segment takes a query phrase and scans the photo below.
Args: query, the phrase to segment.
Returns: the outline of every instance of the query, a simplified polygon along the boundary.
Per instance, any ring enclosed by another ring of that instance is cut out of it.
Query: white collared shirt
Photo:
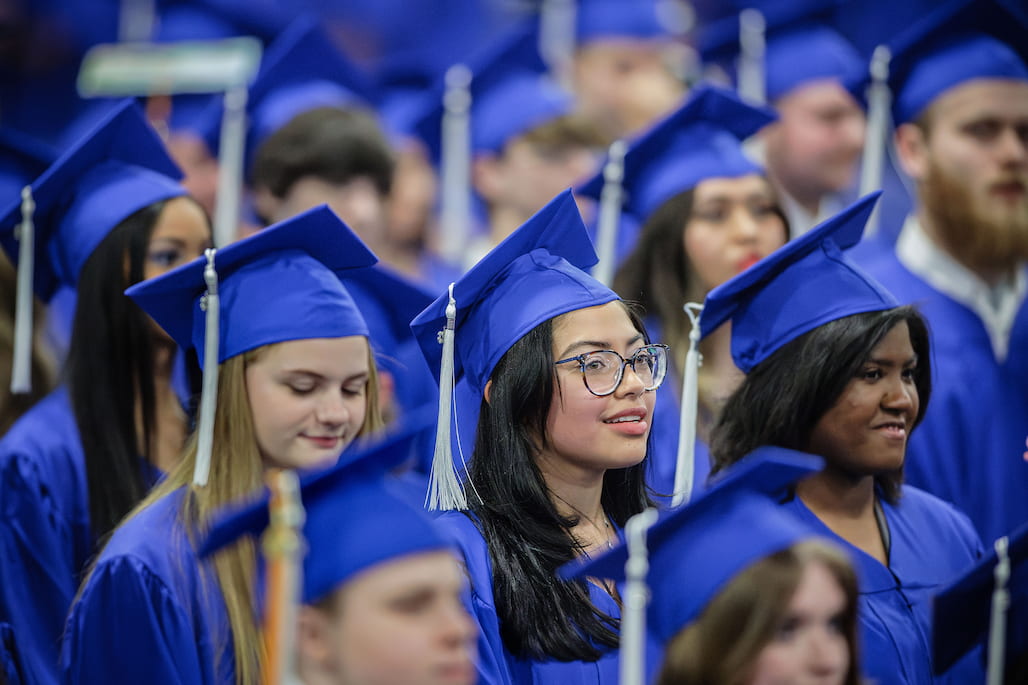
[[[1023,264],[1019,265],[1013,276],[991,287],[976,274],[957,261],[928,237],[915,216],[910,214],[906,220],[896,245],[896,257],[909,270],[934,288],[969,308],[979,316],[989,336],[996,360],[1001,363],[1006,360],[1014,321],[1028,293],[1028,277]]]
[[[812,214],[788,193],[779,187],[777,191],[779,201],[789,223],[790,238],[794,239],[806,233],[811,229],[829,218],[842,209],[843,205],[835,195],[824,195],[820,201],[816,215]]]

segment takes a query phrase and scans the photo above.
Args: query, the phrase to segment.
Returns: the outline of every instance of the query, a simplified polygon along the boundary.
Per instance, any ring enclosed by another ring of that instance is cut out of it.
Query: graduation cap
[[[913,121],[938,97],[946,91],[969,80],[987,78],[1028,81],[1028,25],[1022,15],[1016,14],[994,0],[956,0],[943,5],[895,37],[889,44],[888,85],[892,95],[892,117],[895,125]],[[850,91],[863,100],[870,75],[850,83]]]
[[[112,229],[137,211],[157,202],[186,194],[179,181],[183,175],[167,153],[162,142],[131,99],[115,106],[98,124],[47,167],[20,195],[0,197],[6,204],[0,219],[0,243],[18,269],[14,366],[12,370],[12,392],[23,393],[31,391],[30,361],[32,333],[32,291],[48,302],[61,286],[75,287],[85,262]],[[9,140],[12,154],[6,157],[14,172],[34,172],[51,157],[49,152],[24,140],[17,144]]]
[[[646,534],[649,569],[647,581],[654,600],[646,622],[653,636],[664,644],[683,628],[697,619],[705,607],[738,573],[762,558],[814,536],[814,532],[777,504],[774,497],[784,494],[793,483],[820,470],[824,463],[819,457],[778,447],[761,447],[723,473],[723,477],[690,504],[664,512]],[[626,579],[626,564],[629,560],[629,545],[622,544],[595,558],[580,558],[565,565],[557,572],[565,579],[602,578],[619,582]]]
[[[936,595],[933,600],[933,666],[936,674],[942,674],[974,647],[988,644],[990,679],[995,669],[1002,668],[1028,656],[1028,546],[1028,522],[1008,536],[997,541],[992,551]],[[1006,593],[1005,600],[1002,593],[997,603],[997,592]]]
[[[711,21],[699,32],[699,49],[705,61],[723,65],[736,72],[739,85],[743,85],[747,60],[760,59],[759,70],[763,76],[764,97],[757,100],[773,102],[797,87],[815,80],[834,79],[845,82],[855,77],[865,69],[865,62],[852,44],[830,25],[831,13],[840,3],[836,0],[804,0],[785,2],[736,2],[736,13]],[[746,44],[746,15],[738,11],[745,10],[758,12],[763,22],[763,55],[750,55],[751,46]],[[731,64],[737,57],[740,61],[736,70]]]
[[[367,324],[339,277],[349,270],[369,267],[378,260],[356,235],[324,204],[221,249],[207,251],[207,255],[153,279],[136,284],[125,292],[184,349],[195,348],[204,373],[199,425],[200,447],[194,482],[200,485],[206,484],[211,436],[204,431],[213,428],[218,365],[227,359],[264,345],[300,339],[333,338],[369,334]]]
[[[20,197],[21,190],[44,172],[58,158],[59,152],[47,144],[8,127],[0,129],[0,202],[6,203]]]
[[[579,46],[606,39],[630,38],[644,40],[666,38],[681,31],[670,11],[672,3],[665,0],[579,0],[576,15],[576,41]]]
[[[618,295],[583,271],[596,263],[596,255],[570,190],[561,193],[497,246],[412,321],[411,327],[426,359],[440,383],[441,394],[439,430],[432,472],[432,493],[439,486],[459,491],[449,452],[450,398],[453,383],[463,377],[480,396],[494,368],[504,354],[522,337],[542,322],[571,311],[604,304],[618,299]],[[451,499],[448,494],[439,500],[433,495],[430,507],[464,508],[463,494],[461,490]]]
[[[791,340],[828,322],[858,313],[887,310],[900,305],[895,297],[856,265],[843,251],[859,242],[866,223],[881,193],[878,191],[862,198],[802,236],[793,240],[707,294],[700,320],[701,335],[706,336],[728,320],[732,321],[731,353],[736,365],[746,373]]]
[[[271,44],[265,54],[258,72],[249,89],[246,107],[249,125],[246,143],[245,169],[249,169],[255,152],[269,136],[303,112],[322,107],[368,106],[374,99],[371,80],[339,50],[313,17],[304,15],[294,21]],[[212,151],[217,152],[222,108],[218,106],[210,109],[204,137]]]
[[[35,209],[32,218],[35,230],[34,289],[43,300],[48,300],[61,285],[75,286],[84,263],[112,228],[137,211],[153,203],[187,194],[179,182],[183,175],[169,156],[161,140],[132,101],[128,100],[118,105],[87,134],[63,154],[30,185]],[[0,241],[13,261],[18,262],[18,244],[14,232],[22,217],[20,198],[5,198],[6,204],[0,222]]]
[[[395,494],[387,480],[388,471],[404,461],[409,455],[413,439],[426,425],[427,415],[423,415],[387,437],[356,450],[349,450],[333,468],[301,477],[300,492],[306,514],[303,533],[307,543],[307,553],[304,560],[302,601],[307,604],[315,603],[358,574],[376,565],[407,555],[451,549],[452,545],[423,512],[415,509]],[[215,521],[199,548],[202,556],[210,555],[244,535],[259,536],[269,524],[268,495],[264,494],[255,501],[232,508],[215,516]]]
[[[642,222],[671,197],[694,187],[704,179],[718,177],[737,177],[749,174],[764,174],[763,168],[747,156],[743,149],[743,141],[777,118],[772,110],[747,104],[729,90],[712,86],[702,86],[696,89],[684,105],[658,123],[629,146],[624,157],[622,186],[625,194],[624,210]],[[576,190],[579,194],[600,200],[604,186],[604,175],[599,173]]]

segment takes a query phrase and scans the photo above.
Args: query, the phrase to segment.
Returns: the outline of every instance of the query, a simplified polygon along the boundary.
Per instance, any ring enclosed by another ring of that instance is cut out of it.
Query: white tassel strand
[[[454,380],[454,366],[455,324],[457,308],[453,293],[454,283],[449,286],[449,298],[446,310],[446,326],[439,334],[441,343],[443,347],[439,381],[440,390],[436,439],[426,504],[429,510],[467,510],[467,497],[455,470],[451,444],[451,411]]]
[[[21,208],[22,220],[17,232],[19,244],[15,323],[15,332],[10,390],[12,394],[29,394],[32,390],[32,376],[33,307],[34,253],[35,238],[33,218],[35,206],[30,185],[22,189],[22,201]]]
[[[216,413],[219,369],[219,357],[220,337],[219,333],[220,301],[218,290],[218,277],[215,267],[215,259],[216,249],[206,249],[207,264],[204,270],[204,279],[208,290],[200,303],[205,312],[204,363],[201,400],[199,412],[197,454],[194,469],[193,484],[199,487],[205,487],[208,481],[212,455],[214,422]]]
[[[628,556],[625,566],[626,583],[621,623],[620,650],[621,655],[619,681],[621,685],[645,685],[645,678],[646,610],[650,598],[647,583],[649,567],[647,540],[647,533],[659,517],[655,508],[648,508],[628,520],[625,529],[625,534]]]
[[[741,98],[753,104],[761,105],[766,103],[765,60],[765,41],[766,21],[760,11],[755,9],[746,9],[739,14],[739,30],[740,54],[738,68],[738,79],[737,92]]]
[[[867,131],[862,161],[860,185],[860,197],[881,188],[884,168],[886,150],[889,145],[888,132],[890,126],[891,92],[888,85],[891,55],[887,46],[881,45],[874,50],[870,66],[871,82],[867,89],[868,112]],[[879,221],[879,206],[876,206],[869,218],[865,231],[865,237],[877,233]]]
[[[992,599],[989,636],[988,640],[987,685],[1001,685],[1004,681],[1007,613],[1010,605],[1010,593],[1007,586],[1011,573],[1011,564],[1008,552],[1009,539],[1005,536],[997,539],[994,546],[997,554],[997,564],[994,570],[994,588]]]
[[[686,303],[684,310],[690,320],[691,326],[689,337],[690,344],[683,371],[683,384],[681,400],[680,431],[677,451],[674,490],[672,506],[676,507],[688,502],[692,494],[695,466],[695,446],[698,398],[698,371],[702,363],[702,356],[698,349],[700,334],[699,318],[702,312],[702,305],[698,303]]]
[[[592,272],[593,277],[601,283],[609,287],[613,279],[615,268],[616,240],[621,213],[623,188],[622,184],[624,173],[624,161],[627,150],[627,143],[623,140],[617,140],[612,143],[609,149],[607,162],[603,169],[604,183],[601,191],[599,216],[597,227],[597,251],[598,261]]]

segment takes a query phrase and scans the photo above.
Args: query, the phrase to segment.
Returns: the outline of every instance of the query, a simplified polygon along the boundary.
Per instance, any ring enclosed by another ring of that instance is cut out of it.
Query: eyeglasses
[[[662,344],[652,344],[637,349],[629,359],[625,359],[618,352],[611,350],[601,350],[589,352],[555,362],[555,365],[578,362],[585,385],[591,394],[598,396],[606,396],[615,392],[621,383],[625,367],[630,365],[643,384],[646,391],[652,391],[660,386],[666,375],[669,346]]]

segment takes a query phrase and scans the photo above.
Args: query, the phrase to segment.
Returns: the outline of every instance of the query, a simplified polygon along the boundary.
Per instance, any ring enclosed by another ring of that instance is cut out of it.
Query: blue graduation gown
[[[70,614],[61,651],[61,665],[66,683],[88,683],[232,685],[234,681],[234,659],[224,604],[209,561],[200,562],[178,519],[184,488],[165,497],[123,524],[105,547]]]
[[[666,496],[673,494],[680,432],[680,415],[681,409],[679,395],[681,389],[670,376],[658,389],[652,421],[650,442],[649,461],[646,478],[648,484],[652,489],[658,502],[670,504],[671,498]],[[698,436],[695,441],[692,498],[704,492],[711,467],[711,461],[708,446]]]
[[[905,303],[914,303],[929,321],[932,346],[932,394],[924,422],[912,433],[907,450],[905,480],[950,502],[968,514],[983,540],[992,541],[1028,521],[1028,463],[1023,458],[1028,427],[1028,304],[1022,305],[1014,322],[1007,359],[1001,363],[996,360],[985,328],[976,313],[936,290],[905,268],[892,250],[868,250],[855,254],[867,271]]]
[[[20,655],[16,644],[12,627],[6,623],[0,623],[0,683],[7,685],[25,685],[26,681],[20,661]]]
[[[84,458],[78,432],[66,390],[60,388],[39,402],[16,423],[0,441],[0,612],[0,620],[17,627],[20,651],[31,681],[43,684],[58,682],[58,649],[65,618],[94,543],[90,526]]]
[[[973,564],[983,553],[980,541],[967,517],[939,499],[914,487],[904,486],[899,503],[895,506],[880,500],[891,538],[888,567],[835,534],[796,496],[782,505],[824,536],[834,540],[848,551],[857,571],[860,589],[858,606],[863,675],[881,685],[939,683],[965,684],[985,682],[978,650],[973,650],[941,677],[933,678],[931,660],[931,597]]]
[[[576,661],[572,662],[542,661],[520,659],[511,654],[503,645],[493,594],[491,562],[485,540],[471,519],[462,512],[446,512],[437,519],[440,526],[452,536],[466,565],[471,590],[465,596],[465,607],[478,625],[478,668],[480,685],[515,684],[618,685],[618,650],[611,650],[595,662]],[[609,615],[619,619],[620,609],[611,597],[599,587],[590,584],[590,596],[595,606]]]

